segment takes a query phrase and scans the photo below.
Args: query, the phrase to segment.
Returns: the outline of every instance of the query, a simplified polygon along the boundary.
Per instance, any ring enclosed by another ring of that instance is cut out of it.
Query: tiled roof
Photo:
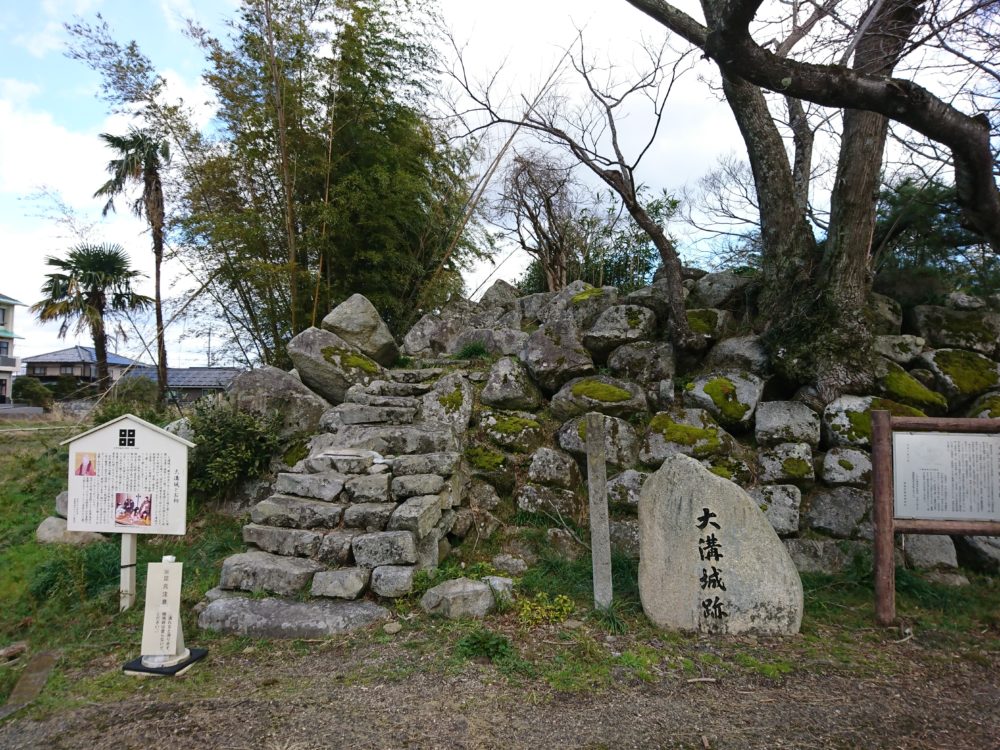
[[[19,302],[19,301],[2,294],[0,294],[0,304],[24,305],[24,303]]]
[[[22,362],[29,363],[55,363],[59,364],[76,363],[92,364],[96,363],[96,357],[95,350],[91,347],[85,347],[77,345],[63,350],[22,358]],[[109,352],[107,356],[108,364],[124,366],[131,365],[148,366],[144,363]]]
[[[193,367],[189,368],[168,368],[167,373],[168,388],[209,389],[225,389],[236,375],[243,371],[239,368],[226,368]],[[155,381],[156,377],[155,368],[145,366],[131,371],[126,375],[147,377]]]

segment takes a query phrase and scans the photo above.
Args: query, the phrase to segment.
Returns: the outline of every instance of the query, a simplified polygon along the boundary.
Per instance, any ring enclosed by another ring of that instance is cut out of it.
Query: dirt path
[[[671,670],[648,682],[625,678],[598,692],[558,692],[538,679],[506,680],[491,665],[467,662],[443,671],[395,643],[309,654],[258,654],[218,657],[203,667],[213,675],[192,673],[185,689],[165,688],[162,682],[136,682],[136,697],[87,706],[39,721],[21,717],[0,727],[0,747],[10,750],[21,748],[145,748],[304,750],[329,747],[366,748],[486,748],[554,750],[558,748],[798,748],[967,748],[981,750],[1000,747],[1000,665],[995,657],[982,660],[926,658],[916,651],[908,653],[896,674],[861,677],[808,670],[774,680],[749,674],[723,675],[714,682],[689,682],[690,675]]]

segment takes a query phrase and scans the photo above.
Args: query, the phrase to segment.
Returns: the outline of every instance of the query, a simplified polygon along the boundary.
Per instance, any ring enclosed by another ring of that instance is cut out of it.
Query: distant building
[[[0,294],[0,403],[10,403],[11,397],[13,380],[20,368],[20,362],[14,355],[14,340],[22,337],[14,334],[14,308],[24,304],[14,299]]]
[[[96,355],[94,348],[77,345],[58,351],[22,358],[26,368],[26,375],[37,378],[43,383],[54,383],[61,376],[71,376],[81,383],[94,382],[98,380]],[[109,373],[112,382],[117,381],[129,367],[149,368],[147,364],[109,352],[107,356]]]
[[[244,370],[240,368],[210,367],[192,367],[188,368],[167,368],[167,383],[171,397],[183,404],[189,404],[205,395],[224,392],[235,377]],[[147,365],[127,372],[126,377],[145,377],[156,382],[156,369]]]

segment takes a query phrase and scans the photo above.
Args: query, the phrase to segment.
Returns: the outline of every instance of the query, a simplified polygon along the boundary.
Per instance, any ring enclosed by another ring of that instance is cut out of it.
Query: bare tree
[[[582,239],[578,214],[581,204],[587,201],[583,187],[573,176],[573,165],[561,163],[553,156],[537,149],[532,149],[522,154],[516,154],[510,163],[504,177],[501,196],[495,208],[500,226],[517,241],[518,245],[538,262],[549,291],[558,291],[567,285],[569,265],[581,250]]]
[[[758,0],[701,0],[704,25],[663,0],[628,0],[693,45],[719,66],[724,94],[746,143],[760,209],[763,281],[760,300],[775,366],[792,381],[814,381],[826,401],[842,392],[867,388],[871,332],[863,313],[871,284],[869,264],[877,192],[889,120],[896,120],[950,150],[960,200],[969,219],[1000,250],[1000,197],[994,177],[988,117],[965,114],[909,78],[894,77],[895,69],[922,39],[922,13],[929,4],[920,0],[874,0],[868,5],[812,4],[813,13],[778,42],[757,42],[752,34],[771,34],[768,13],[782,13]],[[803,206],[804,155],[810,144],[795,118],[802,101],[844,109],[828,231],[821,253]],[[768,106],[764,90],[780,93],[788,103],[795,147],[790,161],[777,123]],[[793,47],[812,32],[822,38],[818,46],[806,47],[805,60],[792,58]],[[834,42],[823,29],[840,29]]]
[[[680,260],[675,244],[661,225],[654,220],[640,198],[641,184],[635,175],[639,165],[657,137],[669,96],[677,80],[689,67],[688,55],[678,55],[668,61],[669,46],[645,47],[646,61],[630,83],[622,84],[615,80],[613,68],[601,68],[588,59],[582,34],[568,56],[587,94],[585,102],[577,107],[568,107],[566,99],[553,93],[541,105],[532,107],[525,101],[519,102],[524,115],[509,114],[504,105],[493,98],[490,84],[479,88],[470,81],[461,63],[453,75],[473,104],[463,117],[477,114],[485,117],[485,124],[470,125],[471,132],[500,123],[532,131],[544,142],[561,146],[619,196],[625,209],[636,223],[651,239],[660,255],[673,323],[671,327],[675,344],[683,348],[697,348],[704,345],[704,338],[692,333],[685,312]],[[620,137],[619,122],[635,101],[645,101],[651,113],[653,123],[647,138],[634,155],[627,157]]]

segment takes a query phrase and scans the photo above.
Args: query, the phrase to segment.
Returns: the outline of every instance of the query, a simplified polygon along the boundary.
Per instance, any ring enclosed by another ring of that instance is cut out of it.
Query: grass
[[[117,612],[117,543],[111,542],[80,549],[44,547],[34,543],[34,530],[49,511],[65,480],[66,452],[57,445],[63,434],[47,432],[0,436],[0,647],[15,640],[28,640],[32,652],[57,648],[62,656],[40,698],[25,714],[36,719],[89,703],[110,703],[145,695],[168,701],[233,694],[249,687],[280,699],[310,689],[289,663],[297,659],[347,661],[337,680],[359,686],[406,679],[419,672],[454,676],[477,670],[490,680],[567,692],[602,690],[618,684],[707,678],[782,681],[801,673],[839,673],[880,677],[958,657],[978,666],[1000,654],[1000,581],[972,574],[970,587],[953,588],[935,584],[907,570],[897,571],[897,610],[915,635],[903,643],[900,631],[875,628],[871,562],[860,557],[848,571],[837,576],[803,575],[805,610],[801,635],[791,638],[708,637],[657,630],[642,616],[635,561],[617,554],[612,559],[615,600],[609,612],[593,611],[591,561],[585,550],[575,561],[561,558],[546,546],[545,525],[521,529],[522,541],[534,547],[540,560],[516,581],[516,601],[484,621],[451,622],[428,617],[419,609],[419,596],[432,585],[461,576],[478,578],[495,572],[488,561],[499,549],[493,544],[461,548],[437,570],[417,575],[414,595],[396,603],[396,616],[405,628],[394,637],[377,628],[323,641],[262,642],[197,630],[192,608],[218,580],[219,564],[232,551],[241,550],[240,521],[208,512],[191,517],[186,537],[144,537],[139,546],[139,605],[123,615]],[[174,553],[185,565],[182,613],[188,643],[211,648],[212,668],[196,669],[180,680],[142,682],[120,675],[121,664],[138,655],[141,634],[144,563]],[[0,668],[0,703],[8,696],[24,664]],[[531,602],[535,616],[523,617],[523,602]],[[276,668],[281,676],[262,682],[256,675],[270,674]]]

